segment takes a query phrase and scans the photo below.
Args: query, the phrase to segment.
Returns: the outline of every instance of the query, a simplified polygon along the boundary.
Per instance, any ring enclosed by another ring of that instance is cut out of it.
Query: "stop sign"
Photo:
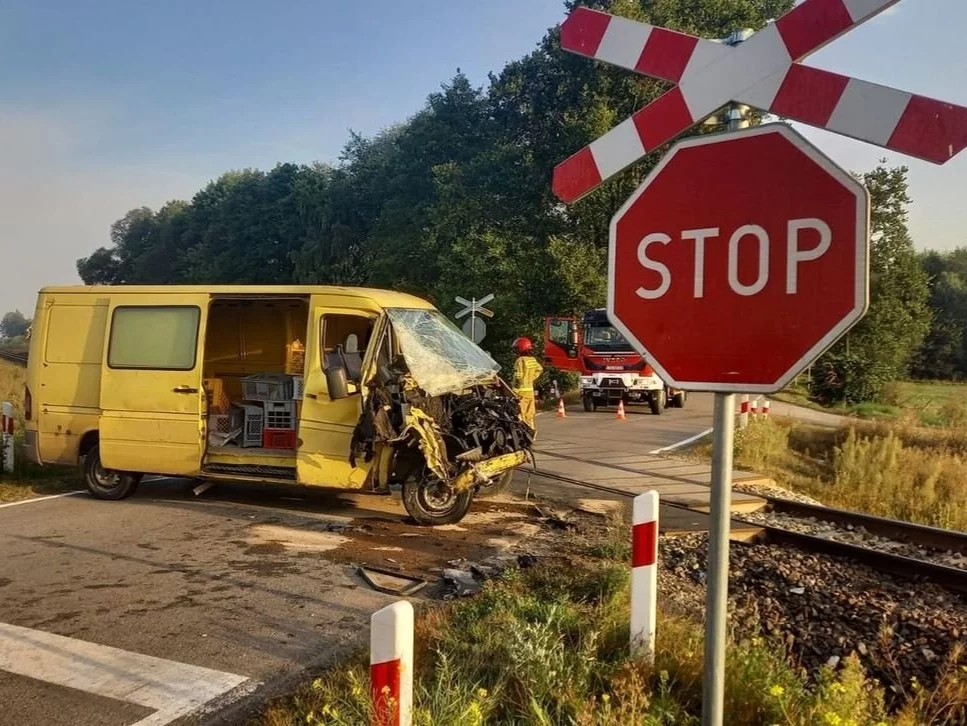
[[[671,386],[693,390],[771,393],[783,387],[862,317],[868,304],[869,198],[865,187],[785,124],[772,124],[734,133],[693,138],[677,143],[612,219],[610,231],[608,317]]]

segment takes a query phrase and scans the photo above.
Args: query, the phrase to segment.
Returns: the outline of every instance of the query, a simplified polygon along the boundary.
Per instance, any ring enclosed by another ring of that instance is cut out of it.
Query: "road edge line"
[[[76,490],[69,492],[60,494],[29,498],[12,502],[0,503],[0,509],[55,499],[86,493],[86,490]]]
[[[648,452],[648,455],[654,455],[678,449],[704,437],[711,433],[714,430],[710,427],[700,433],[668,446],[653,450]]]

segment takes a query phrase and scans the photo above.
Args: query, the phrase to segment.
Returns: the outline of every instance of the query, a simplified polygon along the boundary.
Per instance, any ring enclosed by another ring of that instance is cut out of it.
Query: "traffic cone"
[[[559,398],[559,403],[556,415],[557,418],[565,418],[567,417],[564,403],[563,398]]]
[[[627,419],[624,406],[623,399],[619,400],[619,404],[616,416],[617,419],[623,421]]]

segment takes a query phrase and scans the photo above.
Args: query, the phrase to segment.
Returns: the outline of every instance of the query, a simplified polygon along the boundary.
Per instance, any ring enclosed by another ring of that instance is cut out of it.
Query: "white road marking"
[[[712,427],[705,430],[693,436],[668,446],[650,451],[649,454],[652,455],[671,451],[685,446],[704,437],[713,431]]]
[[[31,678],[154,709],[153,713],[132,726],[162,726],[198,710],[205,704],[248,681],[246,677],[144,655],[41,631],[0,623],[0,669]]]
[[[10,507],[34,503],[86,493],[85,490],[78,490],[65,493],[32,498],[6,503],[0,504],[0,509]]]

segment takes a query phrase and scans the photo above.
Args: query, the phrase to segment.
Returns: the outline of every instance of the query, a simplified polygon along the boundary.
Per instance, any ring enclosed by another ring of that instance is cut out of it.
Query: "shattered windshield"
[[[388,309],[389,317],[402,354],[414,380],[428,395],[434,396],[463,389],[495,375],[500,369],[499,365],[485,352],[464,335],[453,323],[437,310],[405,309]]]

